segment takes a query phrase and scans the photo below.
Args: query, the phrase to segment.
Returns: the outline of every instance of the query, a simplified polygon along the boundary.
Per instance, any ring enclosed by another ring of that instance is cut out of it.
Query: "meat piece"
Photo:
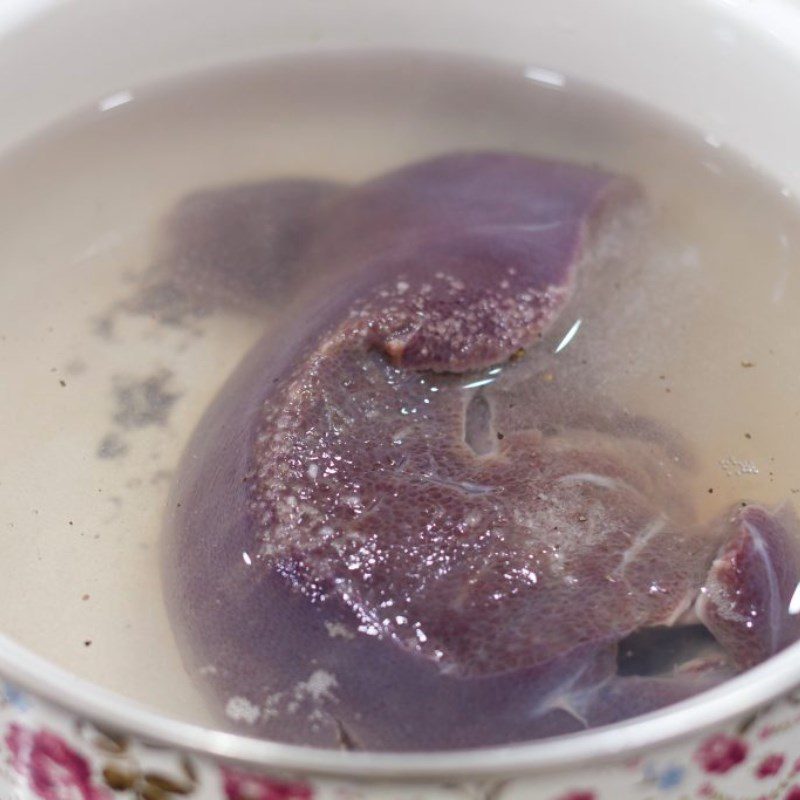
[[[721,667],[708,670],[681,672],[663,676],[643,677],[613,677],[601,686],[577,698],[587,728],[611,724],[686,700],[699,693],[713,688],[736,674],[734,669]]]
[[[740,670],[755,665],[797,640],[800,635],[800,606],[791,602],[800,585],[800,524],[793,509],[786,504],[772,512],[756,504],[733,508],[719,524],[729,537],[717,555],[696,605],[696,614],[731,656]]]
[[[500,153],[468,153],[446,156],[405,167],[343,194],[329,206],[314,239],[309,258],[323,272],[348,276],[348,305],[363,319],[369,319],[373,344],[381,348],[397,366],[439,371],[460,372],[502,362],[514,352],[535,342],[557,317],[572,296],[581,262],[588,257],[598,269],[613,261],[617,249],[629,245],[630,217],[643,210],[635,183],[594,169]],[[368,290],[383,283],[378,296]]]
[[[183,631],[202,660],[213,662],[221,691],[255,705],[262,732],[299,741],[335,744],[339,736],[383,748],[418,746],[444,747],[521,739],[580,728],[572,701],[609,679],[614,642],[643,625],[669,623],[684,611],[700,576],[690,513],[684,505],[671,509],[664,455],[658,443],[568,425],[556,437],[508,425],[501,441],[492,426],[495,391],[470,388],[475,379],[443,375],[501,362],[539,337],[572,297],[579,264],[608,269],[620,246],[608,247],[609,228],[638,202],[631,184],[598,171],[511,156],[472,155],[438,159],[400,171],[342,195],[328,206],[313,238],[309,260],[324,258],[337,285],[301,323],[295,311],[285,339],[264,341],[246,361],[199,428],[187,452],[176,488],[168,586]]]
[[[303,258],[317,220],[327,202],[341,191],[341,187],[331,182],[294,179],[284,179],[249,185],[238,185],[193,193],[182,200],[166,220],[160,249],[140,291],[126,306],[129,311],[154,314],[166,322],[175,322],[187,315],[201,314],[220,307],[241,309],[256,312],[299,292],[308,273]]]
[[[336,347],[328,337],[265,410],[256,447],[251,509],[261,528],[259,554],[304,591],[347,597],[365,632],[395,640],[398,645],[436,660],[450,673],[487,674],[537,665],[586,642],[613,642],[641,625],[668,623],[686,611],[705,572],[704,538],[695,533],[691,516],[660,502],[671,480],[656,447],[630,439],[574,429],[546,440],[539,431],[507,429],[490,453],[477,454],[464,439],[464,417],[476,395],[454,379],[439,380],[390,366],[381,355],[356,346],[347,334]]]
[[[574,302],[585,275],[611,274],[629,257],[644,204],[634,183],[597,170],[511,155],[482,153],[447,156],[412,165],[347,191],[309,184],[298,205],[278,204],[277,227],[263,232],[257,222],[260,196],[271,209],[277,195],[256,190],[250,217],[223,214],[217,224],[232,237],[233,251],[212,227],[188,223],[183,238],[212,253],[201,295],[261,297],[264,282],[255,261],[269,251],[288,275],[314,274],[314,279],[236,371],[192,435],[173,486],[165,544],[165,589],[177,636],[193,672],[211,686],[230,723],[242,730],[296,743],[370,749],[441,749],[522,741],[616,721],[688,697],[769,655],[800,634],[787,605],[797,583],[796,521],[752,506],[733,515],[733,531],[699,525],[688,497],[689,453],[677,436],[596,396],[548,349],[533,346]],[[657,670],[642,652],[666,630],[676,649]],[[684,628],[704,579],[707,583],[695,611],[721,645]],[[228,251],[237,268],[229,286],[218,287],[214,266]],[[205,219],[204,202],[185,219]],[[731,539],[707,573],[721,539]]]

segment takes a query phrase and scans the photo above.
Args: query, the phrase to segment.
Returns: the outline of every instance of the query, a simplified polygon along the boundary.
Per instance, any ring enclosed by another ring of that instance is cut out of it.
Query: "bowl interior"
[[[800,110],[793,101],[800,69],[800,9],[789,3],[740,4],[694,0],[666,6],[657,0],[608,2],[601,8],[590,0],[544,1],[532,12],[529,3],[510,0],[499,15],[480,2],[442,2],[433,11],[423,1],[388,5],[378,13],[373,3],[340,0],[311,10],[303,4],[240,0],[234,6],[215,3],[182,1],[142,2],[135,10],[122,0],[71,3],[21,2],[0,21],[0,100],[8,111],[0,133],[0,153],[5,153],[79,108],[125,105],[140,87],[202,70],[279,54],[402,48],[501,59],[587,80],[658,108],[697,130],[698,137],[710,136],[732,147],[791,192],[800,189],[800,154],[792,145],[800,131]],[[792,687],[797,680],[795,648],[699,699],[615,727],[613,737],[600,730],[539,743],[461,753],[398,756],[330,753],[258,741],[170,718],[67,673],[5,638],[0,641],[0,673],[71,710],[156,740],[248,762],[336,773],[440,775],[546,769],[641,749],[742,713]],[[247,344],[255,335],[255,329],[232,328],[230,334]],[[42,52],[60,69],[42,69]],[[159,390],[166,397],[172,390],[163,382]]]

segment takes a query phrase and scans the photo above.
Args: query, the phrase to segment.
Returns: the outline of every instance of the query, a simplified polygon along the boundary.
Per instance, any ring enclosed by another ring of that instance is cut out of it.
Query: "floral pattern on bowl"
[[[800,800],[800,692],[796,692],[727,730],[720,730],[663,749],[648,756],[577,770],[570,776],[539,776],[434,784],[350,781],[328,778],[257,773],[203,756],[175,751],[109,732],[87,720],[76,720],[67,712],[7,683],[0,688],[0,799],[30,800],[177,800],[184,797],[199,800],[654,800]]]

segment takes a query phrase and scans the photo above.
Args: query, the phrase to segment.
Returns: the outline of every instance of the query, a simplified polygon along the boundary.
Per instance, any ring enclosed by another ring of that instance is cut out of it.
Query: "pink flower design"
[[[759,739],[764,740],[768,739],[776,733],[776,727],[770,724],[768,724],[763,726],[757,735]]]
[[[709,783],[703,783],[698,789],[697,793],[699,797],[712,797],[715,793],[715,789],[713,785]]]
[[[794,762],[791,769],[790,774],[792,776],[800,774],[800,756]]]
[[[695,759],[706,772],[714,774],[724,774],[744,761],[747,755],[748,747],[745,741],[722,734],[716,734],[705,740],[695,753]]]
[[[775,776],[781,771],[785,762],[785,757],[780,754],[770,754],[763,759],[756,769],[755,774],[760,779]]]
[[[800,786],[795,785],[795,786],[790,787],[787,793],[784,798],[784,800],[800,800]]]
[[[36,795],[44,800],[110,800],[112,794],[102,787],[94,786],[91,779],[91,770],[87,760],[71,748],[58,736],[47,730],[33,731],[14,722],[9,728],[5,737],[5,742],[10,751],[12,768],[20,775],[27,777],[29,786]]]
[[[307,784],[298,782],[288,782],[225,767],[221,767],[226,800],[312,800],[313,794],[311,787]]]

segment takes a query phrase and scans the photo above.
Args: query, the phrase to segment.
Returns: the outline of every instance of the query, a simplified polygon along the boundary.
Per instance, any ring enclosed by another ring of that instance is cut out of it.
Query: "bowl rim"
[[[399,779],[409,782],[542,774],[628,759],[645,751],[674,744],[754,712],[800,685],[800,642],[759,665],[696,697],[621,723],[528,743],[428,753],[349,752],[277,743],[239,734],[229,733],[176,719],[74,675],[0,634],[0,676],[65,712],[162,747],[185,750],[210,759],[233,762],[257,771],[276,770],[309,776],[386,780]]]

